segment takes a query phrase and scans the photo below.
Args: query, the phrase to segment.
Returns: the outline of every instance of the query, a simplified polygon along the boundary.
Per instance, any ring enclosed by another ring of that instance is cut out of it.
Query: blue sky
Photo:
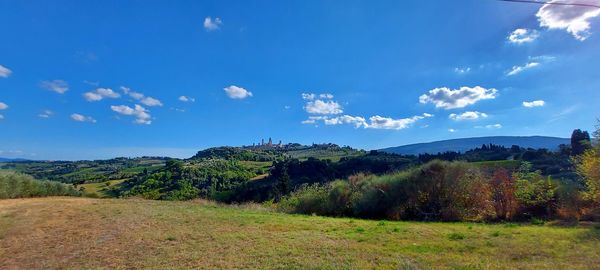
[[[188,157],[200,149],[213,146],[253,144],[263,138],[303,143],[328,142],[368,149],[453,138],[494,135],[542,135],[568,137],[574,128],[591,130],[600,112],[600,10],[591,8],[511,3],[489,0],[428,1],[9,1],[0,2],[0,125],[0,156],[42,159],[90,159],[120,156],[156,155]]]

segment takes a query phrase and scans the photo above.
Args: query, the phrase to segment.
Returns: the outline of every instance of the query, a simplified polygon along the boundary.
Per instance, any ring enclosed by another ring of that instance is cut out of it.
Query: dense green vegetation
[[[160,158],[116,159],[104,161],[52,162],[8,162],[1,167],[24,172],[30,172],[39,177],[74,184],[79,191],[95,194],[100,197],[138,197],[163,200],[186,200],[204,198],[230,203],[257,202],[275,203],[280,209],[286,212],[398,220],[403,219],[426,220],[465,220],[472,221],[493,220],[568,219],[596,219],[598,210],[592,195],[599,185],[588,179],[596,179],[594,168],[597,155],[587,132],[576,130],[573,134],[572,145],[561,145],[558,151],[486,145],[462,153],[456,152],[415,155],[400,155],[374,151],[367,152],[330,144],[318,144],[307,146],[296,144],[209,148],[186,160]]]
[[[42,181],[36,180],[31,176],[18,173],[0,171],[0,199],[24,198],[54,196],[82,196],[81,192],[75,190],[72,185],[69,185],[53,181]]]
[[[151,157],[142,157],[140,158],[118,158],[107,160],[81,161],[22,161],[16,162],[0,163],[0,169],[5,169],[12,170],[33,176],[34,178],[75,184],[93,183],[104,182],[110,180],[127,179],[145,171],[154,171],[164,166],[165,163],[168,158]]]
[[[256,176],[256,171],[248,168],[236,160],[214,159],[207,159],[186,167],[182,161],[173,160],[169,160],[164,168],[154,173],[143,173],[120,184],[119,196],[139,196],[149,199],[180,200],[187,200],[199,197],[205,197],[216,198],[218,193],[230,190]]]
[[[396,220],[415,219],[420,220],[467,221],[503,220],[529,220],[534,217],[547,219],[560,217],[557,211],[561,202],[557,194],[558,184],[549,177],[543,177],[539,171],[531,171],[531,164],[524,162],[520,169],[511,175],[504,169],[497,170],[493,175],[489,175],[477,167],[465,162],[432,161],[422,166],[395,173],[378,176],[358,174],[344,180],[340,180],[321,185],[306,185],[286,196],[279,202],[278,207],[286,212],[312,214]]]

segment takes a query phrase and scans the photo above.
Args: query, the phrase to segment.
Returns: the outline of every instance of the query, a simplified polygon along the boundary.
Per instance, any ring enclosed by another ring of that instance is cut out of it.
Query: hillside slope
[[[570,139],[564,138],[541,136],[494,136],[490,137],[482,137],[466,138],[446,140],[424,143],[420,143],[381,149],[381,151],[398,154],[414,154],[414,155],[427,153],[429,154],[433,154],[450,151],[463,152],[482,146],[484,144],[491,144],[509,147],[516,145],[526,148],[533,148],[535,149],[544,148],[552,150],[556,150],[560,144],[570,144]]]
[[[0,200],[0,269],[252,269],[440,269],[587,269],[600,264],[597,252],[600,248],[600,229],[577,227],[573,228],[521,225],[450,223],[385,222],[338,218],[330,218],[273,213],[250,206],[226,207],[200,201],[190,202],[174,202],[139,200],[67,198]]]

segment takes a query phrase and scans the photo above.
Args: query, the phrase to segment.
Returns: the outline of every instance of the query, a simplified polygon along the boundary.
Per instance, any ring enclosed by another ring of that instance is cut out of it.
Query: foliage
[[[172,160],[168,161],[163,169],[151,174],[141,174],[129,180],[122,183],[120,187],[120,196],[139,196],[149,199],[178,200],[187,200],[199,197],[210,198],[214,196],[219,196],[219,192],[228,191],[247,181],[251,178],[255,176],[255,172],[241,165],[238,161],[233,160],[209,159],[194,164],[193,166],[186,166],[182,161]]]
[[[159,169],[165,165],[167,158],[155,157],[141,157],[139,158],[116,158],[107,160],[77,161],[22,161],[0,164],[0,168],[12,170],[33,176],[34,178],[75,184],[94,183],[105,182],[111,180],[128,179],[144,171],[154,171]]]
[[[513,180],[510,174],[506,169],[500,168],[495,171],[493,175],[490,183],[492,192],[492,198],[497,218],[505,220],[511,220],[516,213],[518,207],[518,203],[515,194],[515,185]]]
[[[312,185],[304,186],[283,199],[280,204],[283,211],[302,213],[314,213],[324,215],[343,215],[367,218],[380,218],[396,220],[405,219],[434,220],[484,220],[490,218],[493,214],[493,207],[488,184],[477,169],[465,163],[456,162],[433,161],[420,167],[401,172],[379,176],[371,175],[358,175],[350,178],[346,181],[337,181],[324,185]]]
[[[54,196],[81,196],[81,192],[76,191],[71,185],[68,185],[57,182],[49,181],[42,181],[36,180],[31,176],[18,173],[0,173],[0,199],[23,198],[37,197]]]
[[[573,156],[577,156],[582,154],[587,150],[591,148],[591,142],[589,133],[587,131],[583,131],[579,129],[577,129],[572,132],[571,139],[571,148],[572,154]]]
[[[241,147],[230,147],[226,146],[224,147],[219,147],[209,148],[198,152],[192,159],[219,159],[251,161],[273,161],[278,160],[283,158],[283,154],[271,149],[258,149],[254,150],[250,149],[245,149]]]
[[[583,194],[585,198],[594,202],[600,204],[600,152],[595,149],[588,150],[580,156],[576,158],[576,169],[578,174],[585,180],[586,190]]]
[[[524,215],[529,216],[541,216],[548,217],[552,216],[553,212],[556,208],[556,199],[555,194],[557,187],[550,177],[544,178],[539,171],[532,171],[532,167],[530,163],[524,162],[519,170],[512,175],[515,180],[515,196],[521,208],[520,212]]]

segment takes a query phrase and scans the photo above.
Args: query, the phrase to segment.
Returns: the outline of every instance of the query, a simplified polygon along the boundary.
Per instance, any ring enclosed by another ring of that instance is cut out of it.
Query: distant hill
[[[13,162],[24,161],[28,161],[27,159],[17,158],[4,158],[0,157],[0,162]]]
[[[539,136],[492,136],[490,137],[484,137],[466,138],[446,140],[426,143],[420,143],[382,149],[379,151],[398,154],[414,154],[414,155],[427,153],[432,154],[449,151],[464,152],[479,147],[484,144],[493,144],[508,147],[515,145],[526,148],[536,148],[534,149],[545,148],[551,150],[556,150],[560,144],[570,144],[570,139],[566,138]]]

